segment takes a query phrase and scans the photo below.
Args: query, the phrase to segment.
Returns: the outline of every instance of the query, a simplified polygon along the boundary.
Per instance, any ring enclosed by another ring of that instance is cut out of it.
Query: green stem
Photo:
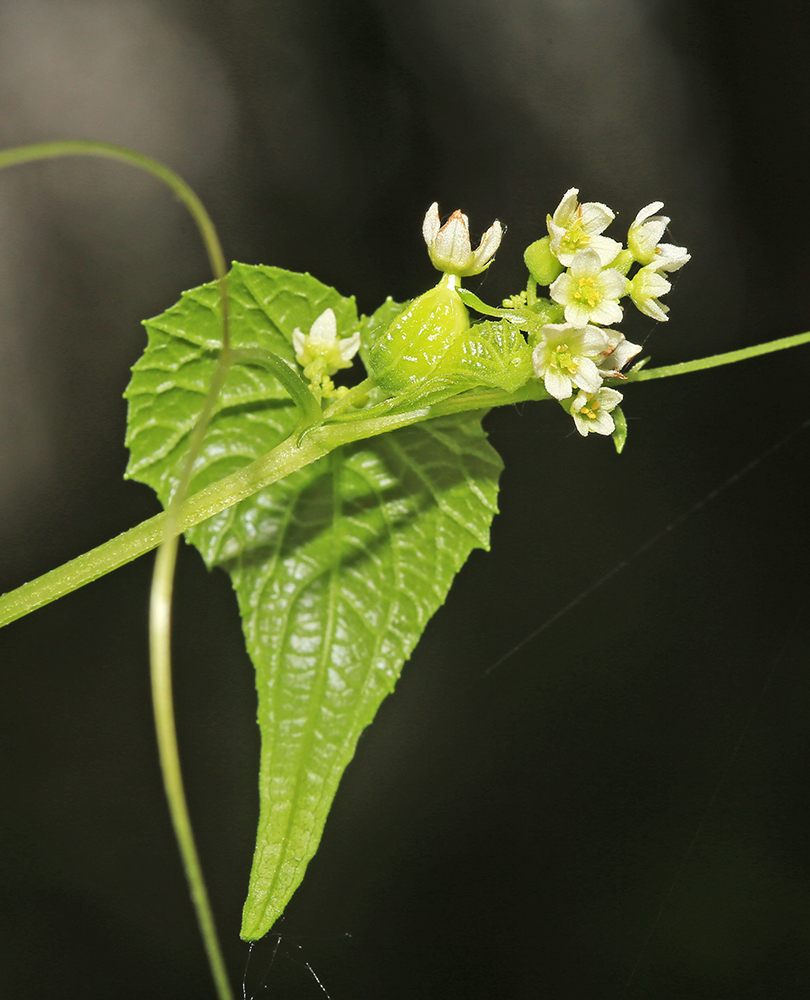
[[[221,1000],[234,1000],[219,942],[211,906],[194,838],[182,781],[173,705],[170,650],[171,609],[174,573],[178,536],[161,543],[156,559],[150,598],[149,626],[151,687],[161,770],[172,822],[215,987]]]
[[[195,460],[198,455],[220,391],[227,375],[232,354],[227,321],[227,299],[223,299],[223,345],[200,417],[193,431],[178,486],[168,506],[161,542],[155,562],[150,598],[149,623],[150,675],[160,766],[169,810],[214,984],[220,1000],[234,1000],[219,942],[211,906],[195,842],[181,775],[172,693],[171,638],[171,613],[181,513],[189,488]]]
[[[334,418],[352,406],[357,399],[365,396],[375,388],[377,384],[375,379],[368,377],[331,403],[324,412],[324,419],[327,420]]]
[[[264,368],[276,377],[299,408],[306,424],[313,424],[322,422],[324,415],[320,405],[307,384],[290,364],[274,353],[258,349],[240,349],[233,352],[232,359],[234,363],[259,366]]]
[[[70,140],[36,144],[0,151],[0,168],[68,156],[91,155],[121,161],[146,171],[167,185],[187,208],[192,216],[199,230],[207,251],[212,270],[217,277],[224,276],[226,269],[224,259],[214,226],[201,201],[189,186],[172,170],[155,160],[127,148],[103,142],[76,140]]]
[[[156,561],[150,600],[150,664],[155,722],[161,769],[169,808],[212,975],[220,1000],[233,1000],[193,835],[182,783],[174,719],[171,679],[171,606],[177,547],[178,523],[191,478],[194,462],[198,454],[219,393],[231,362],[229,322],[229,303],[224,256],[212,221],[197,195],[179,176],[159,162],[126,148],[92,141],[64,141],[27,146],[0,152],[0,168],[64,156],[91,155],[122,161],[145,171],[167,185],[188,209],[197,226],[207,251],[211,267],[219,285],[223,334],[223,345],[201,415],[194,430],[178,486],[164,519],[162,540]]]
[[[628,381],[641,381],[672,376],[716,367],[756,357],[773,352],[810,343],[810,332],[803,333],[738,350],[678,364],[652,369],[644,369],[636,373],[629,372]]]
[[[340,444],[380,434],[437,414],[424,408],[408,413],[344,426],[315,428],[298,444],[298,434],[288,439],[275,449],[241,469],[188,498],[179,508],[173,532],[179,534],[226,508],[318,459]],[[169,515],[163,512],[54,570],[0,597],[0,627],[67,594],[146,553],[159,545],[166,531]]]
[[[321,457],[338,444],[359,440],[434,417],[548,398],[539,381],[533,380],[513,394],[493,389],[472,390],[433,406],[371,420],[361,419],[336,427],[328,425],[314,428],[299,444],[291,438],[266,455],[228,477],[213,484],[186,500],[180,510],[176,528],[180,533]],[[0,597],[0,627],[65,595],[148,552],[160,544],[168,516],[163,512],[83,555]],[[754,347],[668,367],[631,373],[628,381],[640,381],[708,368],[810,342],[809,332]]]
[[[520,315],[519,310],[500,308],[490,306],[469,290],[458,286],[457,291],[459,296],[465,304],[483,315],[509,319]]]

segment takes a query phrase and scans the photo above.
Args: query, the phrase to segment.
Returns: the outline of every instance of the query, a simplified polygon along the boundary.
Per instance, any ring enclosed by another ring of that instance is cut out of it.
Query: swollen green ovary
[[[455,352],[456,347],[469,327],[469,313],[446,275],[437,286],[415,300],[398,316],[374,345],[369,354],[370,373],[385,390],[393,391],[403,388],[412,381],[424,379],[436,373],[446,359]]]

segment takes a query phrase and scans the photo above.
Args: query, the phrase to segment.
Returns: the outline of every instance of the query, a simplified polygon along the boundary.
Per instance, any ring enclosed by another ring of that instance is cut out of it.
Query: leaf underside
[[[467,413],[425,422],[342,448],[215,516],[186,533],[209,565],[228,570],[238,599],[247,648],[256,669],[261,739],[259,829],[241,933],[246,940],[263,936],[281,914],[317,848],[337,786],[360,735],[392,688],[432,613],[443,603],[454,577],[474,547],[487,548],[501,462],[480,428],[482,413]],[[177,482],[191,431],[203,404],[221,340],[218,288],[213,283],[190,291],[163,315],[145,323],[150,341],[125,394],[130,402],[127,441],[131,454],[127,475],[152,486],[165,506]],[[293,361],[292,334],[296,327],[306,332],[327,306],[335,310],[341,336],[376,325],[357,316],[354,302],[311,277],[274,268],[235,264],[229,276],[232,346],[270,351]],[[297,424],[297,411],[278,382],[261,368],[237,365],[230,370],[193,474],[192,493],[236,470],[282,442]],[[388,304],[377,312],[383,315],[398,307]]]

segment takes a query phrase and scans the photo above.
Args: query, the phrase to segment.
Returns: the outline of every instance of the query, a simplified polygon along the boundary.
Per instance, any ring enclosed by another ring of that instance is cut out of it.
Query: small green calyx
[[[443,363],[470,328],[468,312],[457,292],[457,278],[447,273],[436,286],[416,299],[394,320],[369,351],[368,360],[369,373],[383,389],[392,392],[402,389],[410,383],[439,373]]]
[[[562,264],[552,252],[550,247],[551,239],[547,236],[532,243],[524,253],[524,261],[534,281],[543,286],[548,286],[555,280],[564,269]]]

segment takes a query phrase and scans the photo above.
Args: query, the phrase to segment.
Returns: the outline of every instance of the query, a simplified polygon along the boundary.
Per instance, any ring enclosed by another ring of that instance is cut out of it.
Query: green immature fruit
[[[533,279],[542,286],[550,285],[559,275],[564,270],[563,266],[550,250],[550,237],[545,237],[531,244],[524,253],[524,259],[527,267]]]
[[[413,301],[389,326],[374,344],[368,354],[369,372],[383,389],[392,392],[400,390],[415,380],[422,380],[438,373],[448,359],[456,354],[456,347],[470,327],[468,311],[455,290],[455,276],[445,275],[438,285]]]

